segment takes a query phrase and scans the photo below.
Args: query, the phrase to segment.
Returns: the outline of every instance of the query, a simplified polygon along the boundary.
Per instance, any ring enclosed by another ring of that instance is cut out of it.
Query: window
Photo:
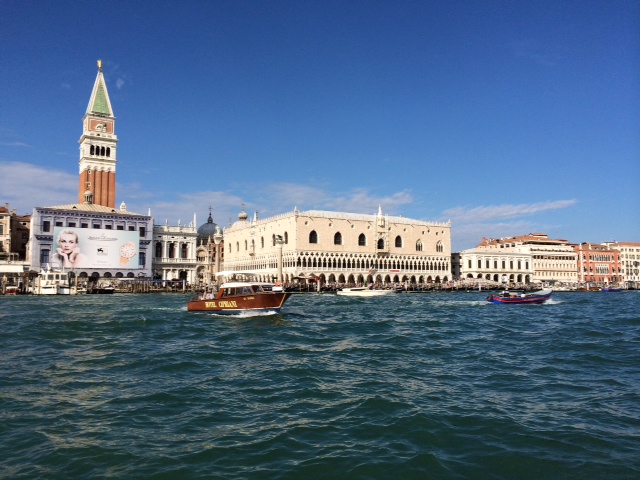
[[[336,233],[334,236],[334,245],[342,245],[342,237],[340,232],[336,232]]]
[[[402,238],[399,236],[398,235],[395,239],[395,247],[400,248],[402,248]]]
[[[130,231],[135,231],[135,226],[129,226],[128,229]]]
[[[42,231],[45,232],[49,232],[50,230],[50,221],[43,221],[42,226]]]
[[[361,246],[366,246],[366,237],[364,234],[360,234],[358,238],[358,245]]]
[[[105,224],[105,229],[112,229],[112,225],[108,224],[106,226]]]
[[[317,244],[318,242],[318,238],[317,234],[315,230],[314,230],[310,232],[309,237],[309,243],[312,244]]]
[[[171,258],[175,258],[175,244],[173,243],[169,243],[168,248],[169,246],[168,257]]]
[[[416,251],[420,252],[423,251],[423,245],[420,239],[416,243]]]
[[[157,258],[161,258],[162,256],[162,246],[161,242],[157,242],[155,246],[155,257]]]
[[[40,263],[43,264],[49,263],[49,258],[50,250],[46,249],[42,249],[40,253]]]
[[[88,224],[86,223],[81,223],[81,228],[88,228]]]
[[[76,227],[76,223],[74,222],[69,222],[68,225],[68,227]]]
[[[436,245],[436,251],[442,253],[444,250],[443,245],[441,241],[438,241]]]
[[[55,226],[60,227],[64,226],[63,225],[63,222],[57,221],[56,223],[55,221]]]
[[[116,228],[118,230],[124,230],[124,226],[122,225],[117,225]]]
[[[378,240],[377,244],[377,248],[380,250],[384,249],[384,241],[382,238]]]
[[[264,248],[264,237],[261,237],[261,248]]]
[[[188,258],[187,252],[188,254],[188,245],[185,243],[184,242],[181,246],[181,256],[180,258],[184,259]]]
[[[99,229],[101,228],[100,224],[96,223],[94,223],[93,226],[94,229]]]
[[[287,244],[288,244],[288,232],[285,232],[284,235],[284,243]]]
[[[140,235],[141,237],[145,237],[146,233],[146,227],[142,226],[139,229]]]
[[[0,235],[4,235],[4,225],[1,225],[0,223]]]

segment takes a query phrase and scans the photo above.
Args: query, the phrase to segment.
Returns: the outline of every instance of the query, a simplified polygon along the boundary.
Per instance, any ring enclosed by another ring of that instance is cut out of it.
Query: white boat
[[[351,288],[344,288],[337,291],[337,295],[350,296],[370,297],[377,296],[384,296],[389,295],[395,293],[395,291],[390,289],[371,289],[367,287],[355,287]]]
[[[59,295],[57,294],[67,295],[71,293],[69,278],[69,273],[58,271],[47,269],[49,270],[42,270],[38,275],[35,286],[31,288],[31,293],[38,295]]]

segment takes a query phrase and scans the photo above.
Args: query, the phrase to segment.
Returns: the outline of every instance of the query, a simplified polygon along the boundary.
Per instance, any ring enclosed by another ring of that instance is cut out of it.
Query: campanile
[[[102,61],[98,59],[98,71],[86,113],[83,119],[83,132],[79,141],[80,147],[78,203],[91,203],[115,209],[116,181],[117,136],[115,134],[115,119],[102,70]]]

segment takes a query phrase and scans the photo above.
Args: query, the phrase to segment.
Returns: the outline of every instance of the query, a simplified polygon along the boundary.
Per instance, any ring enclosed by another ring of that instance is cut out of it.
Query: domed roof
[[[219,230],[219,226],[214,222],[210,211],[207,222],[199,227],[197,231],[197,239],[199,243],[207,244],[210,236],[213,241],[214,234]]]

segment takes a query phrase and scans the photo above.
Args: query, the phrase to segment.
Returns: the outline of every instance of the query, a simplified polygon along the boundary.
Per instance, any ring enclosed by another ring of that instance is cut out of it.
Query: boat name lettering
[[[220,301],[218,302],[212,301],[208,302],[205,302],[205,308],[237,308],[237,306],[236,301]]]
[[[237,307],[236,301],[219,301],[218,303],[219,307],[224,308],[233,308]]]

